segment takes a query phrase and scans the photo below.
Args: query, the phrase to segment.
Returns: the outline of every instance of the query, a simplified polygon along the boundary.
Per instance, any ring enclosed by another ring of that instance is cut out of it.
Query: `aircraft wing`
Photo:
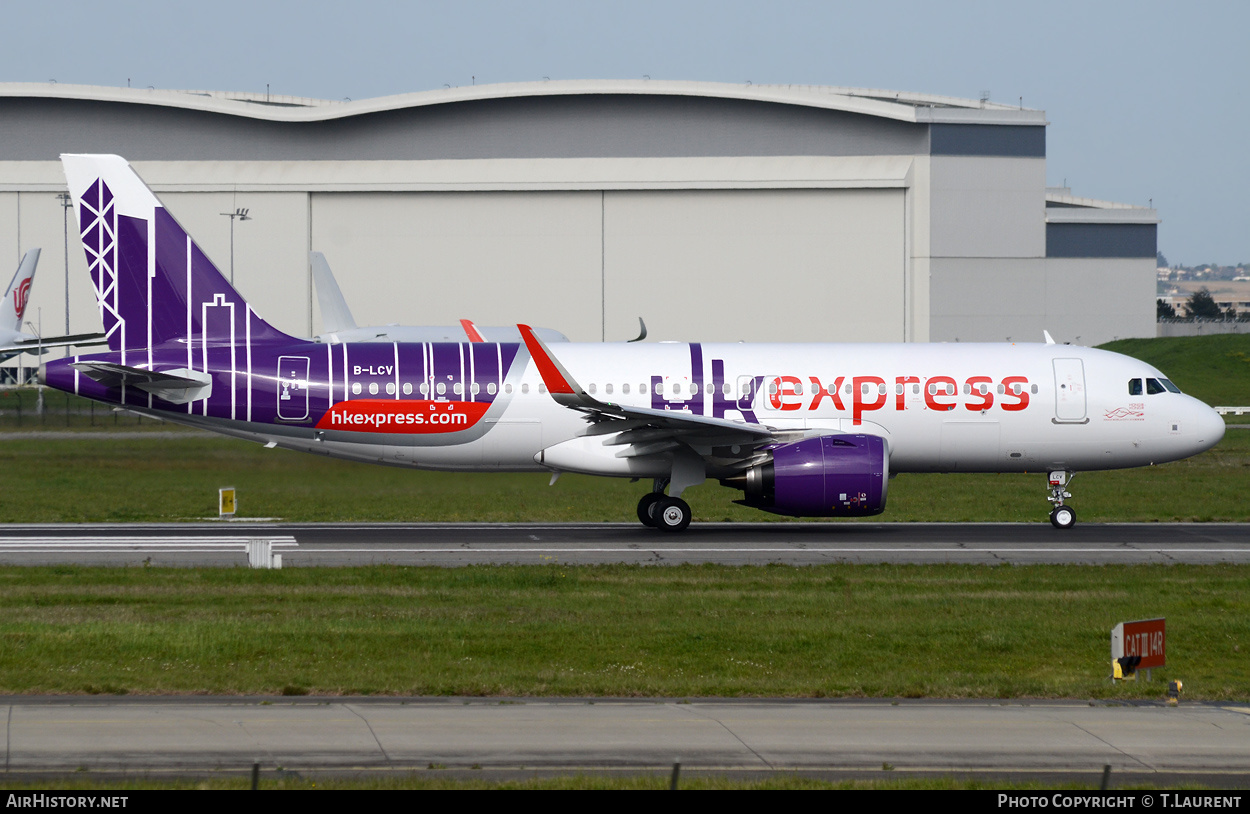
[[[756,446],[778,440],[778,431],[766,426],[698,415],[680,410],[670,411],[616,404],[599,400],[588,394],[572,377],[529,326],[517,325],[551,397],[561,405],[584,413],[594,426],[590,434],[622,433],[616,443],[632,445],[632,449],[618,453],[618,458],[654,454],[686,445],[708,458],[712,447],[717,447],[716,457],[723,457],[722,447],[739,447],[738,457],[745,462],[754,457]]]

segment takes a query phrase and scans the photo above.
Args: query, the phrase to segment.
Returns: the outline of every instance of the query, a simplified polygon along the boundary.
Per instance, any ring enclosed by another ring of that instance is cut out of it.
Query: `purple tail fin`
[[[245,342],[283,341],[291,339],[251,312],[251,308],[121,157],[110,155],[62,155],[62,159],[71,195],[74,199],[80,233],[111,351],[157,347],[174,343],[191,347]]]

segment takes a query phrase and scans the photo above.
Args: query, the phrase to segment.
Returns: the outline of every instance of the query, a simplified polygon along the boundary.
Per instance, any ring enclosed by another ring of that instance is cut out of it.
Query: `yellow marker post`
[[[235,487],[224,487],[219,489],[219,517],[223,518],[228,517],[234,517],[236,512],[236,491]]]

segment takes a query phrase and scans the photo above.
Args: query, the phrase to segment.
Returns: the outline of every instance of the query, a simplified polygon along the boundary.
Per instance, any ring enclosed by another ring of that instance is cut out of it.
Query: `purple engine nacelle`
[[[872,435],[827,435],[782,445],[772,450],[773,461],[751,468],[745,475],[726,483],[744,489],[743,504],[778,514],[806,517],[845,516],[867,516],[881,513],[885,509],[889,472],[889,448],[885,438]]]

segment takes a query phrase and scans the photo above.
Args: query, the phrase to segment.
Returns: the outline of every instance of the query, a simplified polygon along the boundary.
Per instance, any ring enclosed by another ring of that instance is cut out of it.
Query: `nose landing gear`
[[[1064,500],[1073,496],[1065,488],[1067,484],[1076,473],[1066,471],[1051,471],[1048,478],[1050,495],[1048,499],[1054,506],[1050,514],[1050,519],[1053,526],[1058,529],[1067,529],[1073,527],[1076,521],[1076,514],[1073,508],[1064,504]]]

